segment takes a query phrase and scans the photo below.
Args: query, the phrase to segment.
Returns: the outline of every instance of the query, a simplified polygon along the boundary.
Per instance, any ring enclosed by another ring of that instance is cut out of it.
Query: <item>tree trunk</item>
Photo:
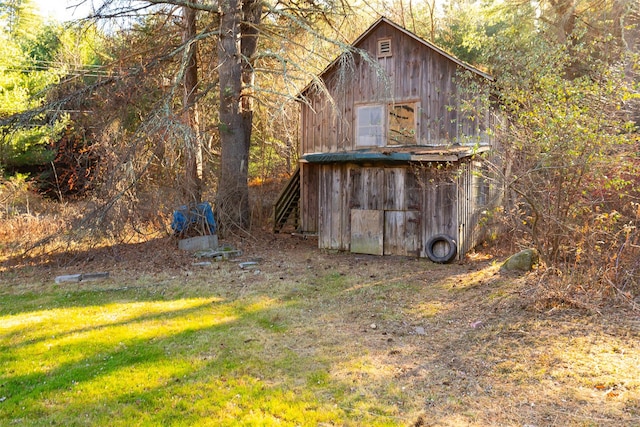
[[[186,45],[184,79],[183,83],[184,91],[183,97],[185,121],[190,131],[185,134],[185,178],[184,189],[186,198],[196,203],[200,203],[202,198],[202,147],[199,129],[199,120],[196,102],[197,96],[198,74],[197,52],[195,39],[196,35],[196,10],[188,7],[183,7],[183,16],[184,24],[183,41]]]
[[[243,60],[242,67],[242,87],[241,107],[243,118],[243,126],[245,130],[245,134],[247,150],[250,150],[250,141],[252,129],[253,109],[253,89],[255,78],[255,74],[253,68],[252,59],[256,52],[258,40],[258,25],[260,24],[262,13],[261,3],[256,0],[245,0],[242,5],[243,19],[241,26],[242,37],[241,42],[241,52]]]
[[[220,0],[220,38],[218,49],[220,96],[220,121],[219,130],[221,142],[221,158],[220,177],[218,188],[217,206],[219,219],[223,226],[247,230],[250,226],[248,187],[248,167],[250,143],[252,127],[252,97],[250,92],[253,85],[254,75],[250,60],[257,48],[258,34],[257,26],[260,22],[261,8],[257,0]]]
[[[249,147],[247,143],[250,136],[250,129],[246,129],[241,103],[242,79],[241,32],[242,7],[239,0],[220,0],[219,6],[220,20],[220,34],[218,48],[220,100],[219,114],[220,118],[219,131],[221,143],[221,155],[220,176],[218,184],[217,207],[219,221],[223,227],[233,228],[248,229],[250,225],[248,194],[248,163]]]

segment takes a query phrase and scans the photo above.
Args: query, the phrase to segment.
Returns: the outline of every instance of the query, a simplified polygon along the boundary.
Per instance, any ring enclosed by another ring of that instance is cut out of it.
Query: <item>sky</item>
[[[81,0],[32,0],[38,7],[44,17],[51,17],[61,22],[69,20],[82,18],[87,15],[90,9],[91,1],[87,1],[83,4],[77,7],[75,7],[83,1]]]

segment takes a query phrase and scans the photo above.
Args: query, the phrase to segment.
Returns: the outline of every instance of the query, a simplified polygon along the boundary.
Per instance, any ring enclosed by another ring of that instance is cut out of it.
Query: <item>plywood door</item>
[[[351,252],[376,255],[384,255],[383,243],[384,235],[384,211],[380,210],[369,210],[351,209]]]

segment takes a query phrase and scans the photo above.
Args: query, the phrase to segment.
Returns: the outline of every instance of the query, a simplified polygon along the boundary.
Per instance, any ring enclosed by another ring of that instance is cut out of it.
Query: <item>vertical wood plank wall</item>
[[[319,188],[318,243],[321,248],[344,250],[349,250],[350,222],[350,218],[345,217],[350,214],[347,201],[348,198],[346,189],[348,179],[346,166],[341,164],[331,164],[327,165],[320,165],[319,170]]]
[[[422,242],[420,256],[427,257],[426,248],[426,244],[431,237],[438,234],[446,234],[457,239],[457,231],[458,219],[456,189],[456,183],[452,178],[452,168],[443,169],[439,168],[437,164],[429,164],[421,166],[416,169],[422,200],[421,208],[422,218]]]
[[[459,174],[457,178],[458,183],[457,190],[457,197],[458,201],[457,210],[459,221],[457,233],[452,236],[457,236],[458,254],[459,259],[461,254],[465,254],[474,244],[475,227],[471,221],[473,217],[475,205],[474,195],[476,188],[473,187],[473,171],[471,167],[472,162],[465,162],[460,165]]]
[[[490,231],[490,227],[484,227],[480,223],[484,214],[501,203],[501,191],[490,180],[482,169],[482,162],[470,160],[461,164],[458,179],[458,214],[460,223],[458,237],[459,253],[464,254],[468,252],[482,241]],[[487,160],[496,163],[495,155],[490,155]]]
[[[473,96],[458,88],[460,66],[443,55],[383,22],[356,46],[367,51],[375,63],[368,63],[360,55],[347,56],[324,73],[323,80],[334,103],[329,102],[327,94],[311,86],[303,94],[307,101],[301,104],[301,154],[324,152],[350,151],[357,149],[354,138],[354,108],[360,104],[411,101],[420,103],[417,134],[418,145],[446,145],[456,142],[488,141],[486,130],[491,128],[490,113],[482,110],[467,114],[463,112],[462,101]],[[391,37],[394,56],[376,59],[377,39]]]
[[[318,190],[319,176],[319,165],[304,163],[300,164],[301,193],[299,215],[300,213],[300,227],[303,232],[310,233],[318,233],[319,192]]]
[[[352,210],[384,212],[384,255],[415,255],[426,258],[425,243],[436,234],[448,234],[458,242],[459,254],[463,254],[476,244],[478,208],[476,204],[477,194],[477,177],[473,172],[473,162],[465,162],[445,170],[433,166],[363,166],[352,164],[331,164],[319,165],[319,189],[318,194],[319,216],[318,222],[319,247],[340,250],[350,250]]]

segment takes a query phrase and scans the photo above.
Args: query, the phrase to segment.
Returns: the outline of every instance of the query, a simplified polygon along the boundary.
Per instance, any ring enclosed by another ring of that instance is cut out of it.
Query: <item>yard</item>
[[[640,319],[637,312],[617,307],[589,310],[555,301],[533,300],[524,279],[499,274],[499,260],[475,253],[465,263],[438,265],[423,259],[359,255],[318,250],[316,241],[284,235],[266,235],[242,245],[242,258],[205,265],[175,249],[175,241],[164,239],[33,259],[26,262],[0,258],[0,425],[330,425],[363,426],[386,425],[423,426],[607,426],[640,425]],[[55,284],[58,275],[108,271],[111,278],[102,281]],[[239,268],[240,261],[255,261],[249,268]]]

